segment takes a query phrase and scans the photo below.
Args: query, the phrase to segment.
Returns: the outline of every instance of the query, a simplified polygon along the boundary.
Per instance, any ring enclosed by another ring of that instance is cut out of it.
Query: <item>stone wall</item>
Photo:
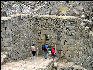
[[[30,43],[29,34],[27,34],[29,30],[28,29],[28,25],[26,17],[23,17],[22,20],[20,16],[16,17],[14,17],[10,20],[6,20],[4,24],[1,25],[4,25],[4,28],[2,28],[3,30],[2,29],[1,35],[2,33],[1,37],[3,37],[3,41],[1,42],[5,43],[1,45],[4,45],[2,47],[4,50],[5,51],[9,52],[8,53],[7,57],[8,56],[10,59],[14,59],[12,60],[27,58],[25,57],[29,56],[28,52],[30,51]],[[6,29],[5,31],[4,29],[5,27]]]
[[[13,60],[24,59],[29,56],[31,56],[30,47],[33,44],[31,43],[35,43],[36,45],[39,49],[39,54],[42,54],[42,47],[41,49],[42,44],[46,41],[43,36],[45,34],[50,36],[49,41],[48,39],[47,43],[48,41],[50,46],[53,41],[56,45],[57,49],[57,55],[60,54],[62,58],[62,56],[63,56],[70,61],[72,61],[85,67],[86,69],[87,67],[91,69],[92,68],[92,64],[93,52],[92,54],[93,48],[93,35],[89,33],[91,32],[90,31],[89,27],[85,26],[82,26],[82,24],[92,24],[92,22],[83,22],[82,19],[69,19],[55,18],[41,17],[25,16],[25,17],[21,15],[21,16],[14,17],[8,20],[2,21],[2,25],[1,32],[2,41],[1,46],[2,44],[2,50],[3,50],[8,52],[7,57],[8,59]],[[56,34],[60,32],[60,35]],[[59,36],[59,40],[58,38]],[[89,65],[86,65],[87,64]]]
[[[46,41],[51,45],[53,41],[56,45],[57,49],[57,56],[63,57],[61,56],[63,56],[70,61],[72,61],[83,66],[84,67],[90,69],[88,70],[92,70],[93,66],[93,27],[93,11],[92,6],[93,2],[89,1],[67,1],[69,2],[63,1],[30,1],[1,1],[1,16],[6,16],[10,18],[10,19],[5,20],[5,19],[1,21],[1,46],[2,52],[7,52],[6,60],[13,60],[24,59],[27,57],[31,56],[30,47],[33,44],[31,43],[35,43],[39,49],[39,53],[40,55],[43,53],[42,48],[41,46],[46,42],[45,38],[46,35],[49,36],[49,40]],[[32,17],[37,14],[40,15],[40,14],[45,15],[45,14],[54,15],[66,15],[68,16],[73,15],[78,17],[78,19],[64,19],[57,17],[53,16],[47,17],[38,17],[40,16]],[[27,13],[31,15],[29,16],[22,15],[20,16],[12,15],[16,13]],[[16,17],[13,17],[14,16]]]

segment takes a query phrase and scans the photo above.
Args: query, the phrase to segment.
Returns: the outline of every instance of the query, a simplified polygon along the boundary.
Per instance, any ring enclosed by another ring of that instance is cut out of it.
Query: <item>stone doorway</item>
[[[56,43],[57,39],[56,41],[57,38],[56,37],[56,32],[55,34],[53,30],[47,30],[49,29],[45,30],[42,30],[41,34],[44,35],[45,38],[44,39],[45,42],[47,42],[51,45],[53,43],[57,44]]]
[[[57,41],[57,38],[55,33],[51,30],[45,29],[47,30],[42,29],[41,31],[40,38],[38,41],[39,46],[40,54],[42,53],[43,55],[42,46],[43,45],[45,45],[43,44],[47,42],[50,46],[56,45]]]

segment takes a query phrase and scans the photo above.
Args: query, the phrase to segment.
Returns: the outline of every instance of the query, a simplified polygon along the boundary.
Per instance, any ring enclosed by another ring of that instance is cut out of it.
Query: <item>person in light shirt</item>
[[[34,43],[31,47],[32,54],[33,56],[33,60],[35,58],[36,54],[36,47]]]

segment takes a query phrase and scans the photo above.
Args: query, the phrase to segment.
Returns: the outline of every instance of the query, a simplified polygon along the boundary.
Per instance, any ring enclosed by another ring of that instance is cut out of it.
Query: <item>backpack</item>
[[[45,48],[43,44],[42,46],[42,50],[46,49]]]
[[[42,50],[47,51],[48,51],[46,47],[45,46],[44,44],[42,47]]]

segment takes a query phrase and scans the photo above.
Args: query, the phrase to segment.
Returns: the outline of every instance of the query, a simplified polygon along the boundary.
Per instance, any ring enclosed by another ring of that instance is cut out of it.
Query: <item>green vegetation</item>
[[[4,22],[0,24],[5,24],[5,22]]]
[[[58,8],[59,13],[65,13],[68,9],[68,7],[62,6],[60,5]]]

